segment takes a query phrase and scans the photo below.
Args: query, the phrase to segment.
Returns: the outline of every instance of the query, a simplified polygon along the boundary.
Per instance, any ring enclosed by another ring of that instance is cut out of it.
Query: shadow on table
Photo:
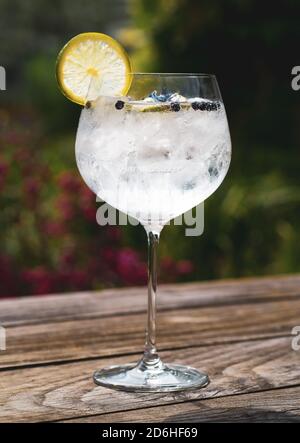
[[[293,423],[300,422],[300,416],[295,414],[291,411],[270,411],[262,409],[258,409],[249,407],[225,408],[208,409],[202,405],[198,412],[194,410],[173,415],[162,421],[165,422],[188,422],[192,423],[211,422],[243,422],[248,423],[271,422],[286,422]]]

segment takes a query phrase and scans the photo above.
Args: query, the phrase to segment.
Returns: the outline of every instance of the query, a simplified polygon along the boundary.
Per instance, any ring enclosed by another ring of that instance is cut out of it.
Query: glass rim
[[[133,76],[141,76],[165,77],[192,78],[209,78],[216,79],[216,75],[215,74],[205,73],[172,73],[166,72],[168,73],[162,72],[163,73],[153,72],[131,72],[127,74]]]

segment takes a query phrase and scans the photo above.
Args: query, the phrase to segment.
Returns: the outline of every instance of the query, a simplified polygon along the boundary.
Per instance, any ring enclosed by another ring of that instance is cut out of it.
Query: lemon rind
[[[118,95],[125,96],[130,88],[132,79],[131,72],[131,64],[128,56],[126,52],[118,42],[108,35],[96,32],[90,32],[86,33],[82,33],[75,36],[64,45],[58,55],[56,65],[56,77],[59,87],[64,95],[73,102],[84,106],[88,99],[88,98],[79,96],[73,93],[72,89],[66,86],[64,82],[63,68],[66,58],[78,44],[88,39],[96,41],[96,40],[104,42],[114,49],[123,61],[126,69],[126,82],[124,87],[120,91]]]

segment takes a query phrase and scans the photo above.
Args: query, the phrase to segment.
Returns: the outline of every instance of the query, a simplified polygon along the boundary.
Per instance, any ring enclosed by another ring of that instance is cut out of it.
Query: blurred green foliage
[[[131,47],[135,68],[139,70],[163,72],[211,72],[217,75],[228,115],[232,138],[233,156],[231,167],[223,184],[205,203],[205,233],[200,237],[183,237],[183,229],[167,228],[163,234],[163,241],[172,255],[183,254],[198,264],[195,278],[209,278],[274,273],[297,272],[300,255],[299,248],[300,191],[299,172],[300,107],[299,94],[291,89],[291,70],[297,63],[298,43],[300,36],[300,3],[293,0],[273,2],[271,7],[263,7],[260,0],[229,0],[222,2],[215,0],[190,1],[186,0],[133,0],[131,3],[135,29],[123,30],[120,37]]]
[[[165,281],[227,277],[275,273],[298,272],[299,250],[300,188],[298,168],[300,129],[299,94],[291,89],[291,68],[299,63],[297,59],[300,30],[300,3],[294,0],[279,1],[264,9],[259,0],[151,0],[111,1],[107,0],[69,0],[43,1],[0,0],[0,29],[4,38],[0,39],[0,64],[7,68],[8,90],[1,95],[1,126],[2,134],[0,152],[1,225],[2,255],[13,262],[9,272],[7,262],[3,262],[6,274],[18,268],[28,274],[25,263],[36,269],[40,263],[45,269],[51,269],[51,279],[61,265],[59,256],[77,248],[84,251],[83,257],[78,251],[72,270],[76,273],[91,254],[97,255],[95,250],[82,247],[97,236],[99,249],[106,248],[105,229],[91,225],[90,213],[80,218],[82,206],[76,207],[77,218],[60,239],[44,242],[40,217],[57,221],[57,198],[66,191],[59,185],[63,173],[77,174],[74,157],[74,140],[80,108],[66,100],[57,89],[54,73],[56,55],[65,42],[76,33],[93,30],[108,33],[120,40],[130,52],[135,70],[155,72],[214,72],[217,76],[228,115],[233,145],[233,157],[231,167],[223,184],[205,203],[205,231],[201,237],[185,237],[183,227],[165,227],[161,237],[162,277]],[[122,227],[123,239],[114,239],[115,251],[130,248],[139,255],[126,254],[119,259],[128,264],[121,269],[116,266],[101,273],[99,264],[92,264],[85,276],[76,275],[80,282],[77,287],[136,283],[115,276],[130,263],[142,267],[139,256],[145,259],[145,235],[142,228]],[[22,151],[22,145],[34,160],[36,169],[49,170],[45,176],[36,170],[34,175],[40,186],[40,207],[34,211],[24,204],[24,194],[20,194],[29,177],[18,172],[16,161],[14,152]],[[195,264],[186,274],[179,272],[175,264],[184,259]],[[55,290],[75,289],[65,283],[70,274],[55,281]],[[27,281],[27,293],[35,291]],[[10,189],[1,184],[4,177]],[[44,292],[42,284],[36,292]],[[98,277],[94,278],[92,272],[98,272]]]

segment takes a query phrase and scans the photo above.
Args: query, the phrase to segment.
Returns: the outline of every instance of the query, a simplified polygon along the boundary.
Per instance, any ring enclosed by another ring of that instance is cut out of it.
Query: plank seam
[[[142,353],[142,347],[140,353],[136,351],[132,352],[128,352],[117,354],[99,356],[85,357],[77,359],[47,361],[38,363],[30,363],[18,366],[9,366],[0,368],[0,373],[4,372],[44,367],[62,365],[107,359],[110,358],[110,359],[123,357],[136,355],[137,359]],[[230,340],[226,342],[220,342],[204,343],[203,345],[199,344],[169,348],[163,348],[159,349],[159,353],[171,351],[178,351],[186,349],[204,348],[205,347],[221,346],[222,345],[227,346],[235,344],[259,341],[269,341],[278,339],[291,337],[291,334],[283,334],[274,336],[273,335],[261,337],[256,337],[238,340]]]

